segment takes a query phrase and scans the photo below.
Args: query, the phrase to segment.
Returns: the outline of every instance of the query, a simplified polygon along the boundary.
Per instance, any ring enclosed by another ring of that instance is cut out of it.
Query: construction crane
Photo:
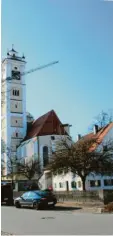
[[[51,62],[47,64],[37,67],[33,69],[31,69],[25,72],[21,73],[19,73],[19,77],[22,76],[24,76],[31,73],[35,72],[35,71],[43,69],[54,65],[60,62],[58,61],[55,61]],[[2,86],[5,82],[6,81],[10,81],[14,79],[11,77],[7,77],[6,79],[2,81]],[[6,93],[11,91],[12,90],[8,90],[6,91],[1,91],[1,93],[2,95]],[[4,103],[3,99],[2,101],[1,99],[1,105],[5,104]]]
[[[24,76],[31,73],[35,72],[35,71],[43,69],[54,65],[60,62],[58,61],[53,61],[53,62],[43,65],[39,67],[33,68],[35,69],[30,69],[30,70],[19,74],[19,76]],[[10,81],[11,79],[12,81],[12,77],[7,77],[6,80]]]

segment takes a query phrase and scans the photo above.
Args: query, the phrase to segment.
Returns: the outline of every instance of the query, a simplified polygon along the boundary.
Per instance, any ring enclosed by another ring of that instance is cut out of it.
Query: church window
[[[43,161],[44,167],[47,166],[49,160],[47,159],[49,158],[48,153],[48,148],[49,147],[45,146],[43,148]]]
[[[16,133],[16,137],[18,137],[18,133]]]
[[[15,96],[19,96],[19,90],[13,90],[13,95]]]
[[[55,137],[53,136],[51,136],[51,140],[55,140]]]
[[[12,71],[12,79],[16,80],[20,80],[21,78],[21,76],[20,71],[15,70],[17,71]]]
[[[17,90],[17,96],[19,96],[19,90]]]

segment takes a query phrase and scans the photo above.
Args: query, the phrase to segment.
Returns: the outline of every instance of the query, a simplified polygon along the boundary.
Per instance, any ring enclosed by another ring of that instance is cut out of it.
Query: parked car
[[[14,204],[16,208],[27,207],[31,207],[37,210],[40,209],[45,209],[49,207],[54,207],[57,202],[56,196],[52,193],[51,192],[36,190],[37,191],[33,190],[34,191],[30,191],[26,192],[21,196],[15,199],[14,200]]]

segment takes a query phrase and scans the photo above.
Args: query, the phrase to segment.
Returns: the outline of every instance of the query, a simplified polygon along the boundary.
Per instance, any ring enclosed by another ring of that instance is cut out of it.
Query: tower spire
[[[23,59],[25,59],[24,52],[22,58]]]

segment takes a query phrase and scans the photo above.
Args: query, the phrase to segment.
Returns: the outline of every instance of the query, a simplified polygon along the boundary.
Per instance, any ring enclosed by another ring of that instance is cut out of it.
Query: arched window
[[[43,163],[44,167],[47,166],[48,162],[48,148],[49,147],[45,146],[43,148]]]

